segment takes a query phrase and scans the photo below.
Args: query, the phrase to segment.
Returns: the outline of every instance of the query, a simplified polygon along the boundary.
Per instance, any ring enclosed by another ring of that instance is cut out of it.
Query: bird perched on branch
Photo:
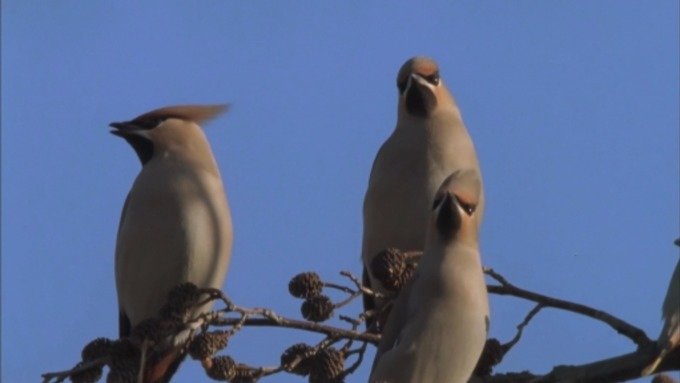
[[[657,341],[660,351],[658,356],[653,363],[643,370],[642,375],[646,375],[653,374],[666,357],[680,346],[680,260],[679,260],[672,275],[662,308],[662,315],[664,322],[662,329]],[[675,244],[680,246],[680,239],[676,239]]]
[[[132,146],[143,165],[125,201],[118,231],[115,256],[115,270],[120,318],[120,338],[128,337],[134,327],[144,320],[157,316],[168,298],[169,291],[178,284],[190,282],[201,288],[221,288],[229,265],[232,245],[232,221],[220,173],[206,136],[199,125],[210,120],[225,111],[227,105],[186,105],[161,108],[141,115],[129,121],[111,123],[111,133],[124,139]],[[184,356],[178,347],[172,345],[158,362],[145,367],[144,383],[167,382],[178,367]],[[210,309],[207,305],[197,309],[194,314]]]
[[[400,293],[395,302],[379,344],[370,378],[370,383],[466,383],[474,370],[485,344],[489,323],[489,310],[487,293],[478,245],[478,209],[481,193],[481,181],[475,169],[456,172],[446,179],[436,194],[430,213],[425,249],[413,278]]]
[[[364,268],[363,276],[364,284],[381,294],[389,297],[393,294],[382,285],[371,270],[371,263],[378,253],[388,248],[395,248],[405,251],[423,251],[430,205],[437,189],[448,175],[459,169],[473,169],[481,174],[475,148],[463,122],[459,108],[446,86],[435,61],[425,57],[414,57],[404,63],[397,75],[398,101],[398,111],[396,128],[379,150],[374,161],[364,201],[362,257]],[[364,308],[380,311],[387,300],[365,296]],[[480,223],[484,208],[483,188],[480,193],[475,219]],[[370,319],[367,324],[371,327]]]

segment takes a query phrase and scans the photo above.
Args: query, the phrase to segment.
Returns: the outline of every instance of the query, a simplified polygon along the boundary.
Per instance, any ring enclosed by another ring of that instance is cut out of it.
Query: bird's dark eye
[[[147,117],[137,121],[135,121],[135,125],[139,126],[141,128],[148,130],[152,129],[158,126],[161,122],[165,120],[165,118],[156,116],[157,117]]]
[[[440,76],[438,72],[436,72],[433,74],[428,76],[424,76],[425,79],[430,83],[436,86],[437,85],[439,85],[440,81]]]
[[[456,199],[458,203],[468,216],[470,216],[474,213],[476,209],[476,205],[469,203],[468,203],[457,196],[456,195]]]

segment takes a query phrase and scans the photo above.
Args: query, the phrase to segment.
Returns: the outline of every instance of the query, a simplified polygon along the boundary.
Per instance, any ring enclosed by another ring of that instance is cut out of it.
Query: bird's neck
[[[418,140],[421,142],[430,143],[445,142],[453,140],[468,140],[469,136],[466,129],[458,109],[453,105],[448,107],[438,107],[426,118],[414,116],[403,111],[399,115],[395,133],[411,140]]]
[[[474,259],[480,264],[478,240],[473,233],[463,233],[464,227],[461,227],[461,231],[455,237],[445,241],[440,238],[437,233],[429,232],[427,236],[437,236],[437,238],[429,237],[419,267],[425,262],[437,265],[441,264],[445,259],[450,258],[459,254],[463,257]]]
[[[453,292],[467,291],[468,287],[474,285],[482,276],[482,266],[478,247],[474,244],[456,242],[447,244],[443,243],[434,244],[431,248],[426,248],[418,266],[418,274],[427,277],[423,282],[434,289],[433,294],[437,296],[446,296]]]
[[[219,170],[217,164],[207,143],[195,142],[175,146],[171,145],[158,152],[157,155],[159,161],[189,166],[194,169],[205,171],[219,178],[220,178]]]

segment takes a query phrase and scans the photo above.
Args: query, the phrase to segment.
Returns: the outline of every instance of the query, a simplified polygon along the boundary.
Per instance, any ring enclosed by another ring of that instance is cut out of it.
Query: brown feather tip
[[[144,383],[157,383],[169,381],[176,369],[179,362],[177,352],[171,351],[154,364],[146,366],[144,377]]]
[[[229,110],[230,104],[214,104],[206,105],[192,104],[190,105],[178,105],[162,107],[143,114],[132,120],[133,122],[146,120],[156,118],[176,118],[189,121],[192,121],[199,124],[213,119]]]

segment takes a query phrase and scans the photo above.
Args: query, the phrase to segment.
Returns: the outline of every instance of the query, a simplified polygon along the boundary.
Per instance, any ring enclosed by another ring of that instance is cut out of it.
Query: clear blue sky
[[[361,207],[371,164],[378,148],[393,129],[396,118],[396,71],[408,57],[421,53],[438,59],[444,78],[457,99],[481,160],[488,197],[482,237],[483,261],[521,286],[598,307],[636,324],[655,338],[660,328],[660,305],[679,252],[671,243],[680,234],[678,1],[560,1],[321,2],[58,1],[2,0],[2,382],[36,382],[42,372],[67,368],[77,362],[82,345],[96,337],[117,335],[117,312],[113,273],[114,242],[121,206],[140,165],[130,146],[109,134],[107,124],[168,104],[230,102],[233,110],[206,128],[228,189],[236,236],[226,290],[241,305],[270,307],[284,315],[299,316],[299,302],[288,296],[285,285],[299,271],[316,270],[329,280],[340,281],[338,270],[360,271]],[[600,323],[556,310],[541,312],[499,370],[546,372],[554,364],[577,364],[632,351],[633,344]],[[319,340],[290,330],[252,329],[233,338],[228,352],[241,362],[269,365],[277,362],[281,351],[298,339]],[[507,341],[531,305],[508,298],[492,297],[492,335]],[[197,362],[188,362],[180,371],[177,381],[206,380]],[[370,360],[348,382],[364,382],[367,376]],[[268,381],[301,382],[301,378],[279,376]],[[345,311],[356,315],[358,304]]]

